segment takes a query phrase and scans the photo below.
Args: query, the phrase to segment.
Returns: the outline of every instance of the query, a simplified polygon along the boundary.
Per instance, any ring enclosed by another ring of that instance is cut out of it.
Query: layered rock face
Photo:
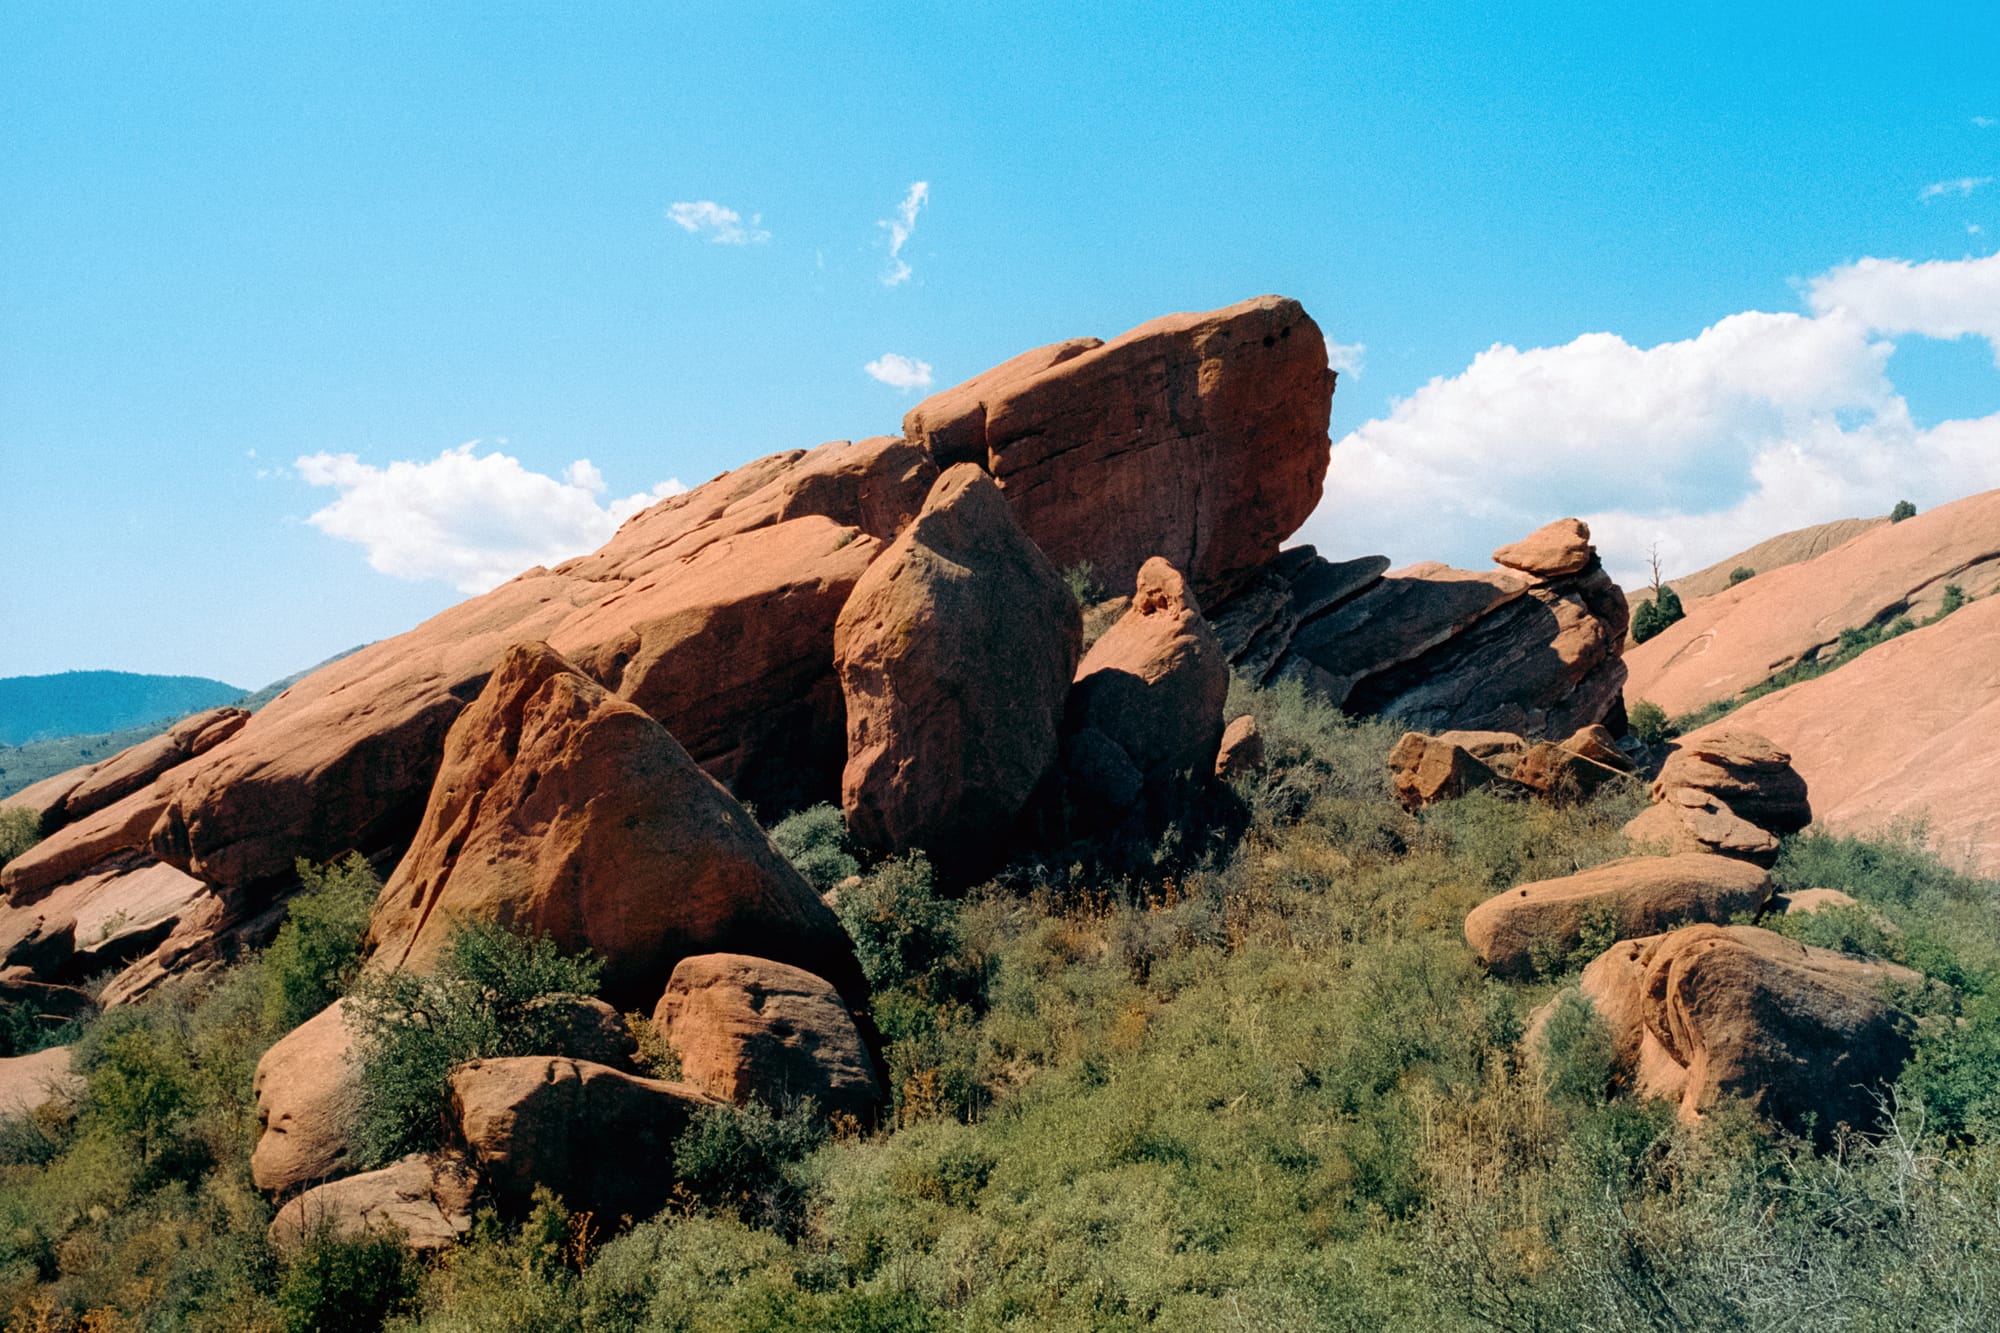
[[[1215,608],[1214,623],[1235,668],[1264,683],[1292,676],[1346,711],[1395,717],[1420,730],[1503,730],[1528,735],[1562,736],[1607,719],[1622,730],[1622,645],[1629,618],[1623,595],[1604,573],[1582,522],[1565,518],[1494,554],[1502,568],[1486,572],[1459,571],[1432,562],[1384,575],[1385,560],[1326,563],[1307,547],[1285,554],[1245,589]]]
[[[865,574],[836,621],[833,649],[846,705],[848,745],[841,800],[851,834],[862,844],[888,853],[921,847],[944,865],[975,864],[989,856],[1054,762],[1062,711],[1082,642],[1077,602],[1048,558],[1028,539],[992,480],[976,466],[959,463],[942,474],[915,521]]]
[[[1837,645],[1841,631],[1883,624],[1905,613],[1919,620],[1939,609],[1946,585],[1955,584],[1974,600],[2000,585],[2000,489],[1946,504],[1899,523],[1877,525],[1816,558],[1774,570],[1686,605],[1686,617],[1628,653],[1627,700],[1650,700],[1675,716],[1732,696],[1782,670]]]
[[[1634,842],[1670,853],[1707,851],[1769,865],[1777,858],[1780,837],[1803,829],[1813,820],[1806,783],[1791,765],[1790,756],[1763,736],[1740,728],[1715,731],[1682,740],[1668,757],[1650,791],[1655,804],[1626,825],[1624,832]]]
[[[224,707],[203,712],[178,721],[162,733],[103,760],[36,783],[0,801],[1,806],[30,809],[38,815],[45,835],[94,813],[145,788],[169,770],[215,747],[239,731],[250,715],[241,709]]]
[[[1271,295],[1208,313],[1171,315],[1140,326],[1105,345],[1078,339],[1033,351],[924,401],[904,418],[905,435],[947,465],[968,461],[985,467],[1000,485],[1023,528],[1061,570],[1087,561],[1115,593],[1130,587],[1144,561],[1159,555],[1187,574],[1202,598],[1228,592],[1269,561],[1318,504],[1330,452],[1328,426],[1334,381],[1320,329],[1295,301]]]
[[[592,949],[604,961],[603,994],[621,1009],[649,1009],[679,961],[692,954],[742,949],[810,968],[859,1000],[866,990],[841,925],[726,790],[700,770],[662,725],[583,675],[544,644],[510,648],[476,703],[455,722],[417,839],[385,887],[370,923],[371,968],[425,968],[434,963],[457,919],[499,920],[521,931],[546,935],[568,950]]]
[[[1840,1123],[1866,1128],[1880,1119],[1879,1095],[1900,1071],[1910,1052],[1909,1019],[1887,998],[1893,987],[1919,985],[1918,974],[1896,965],[1802,945],[1757,927],[1698,924],[1656,936],[1620,942],[1585,969],[1580,988],[1612,1032],[1619,1068],[1636,1092],[1676,1102],[1684,1119],[1696,1119],[1724,1096],[1743,1099],[1762,1115],[1796,1132],[1808,1126],[1823,1139]]]
[[[1645,936],[1685,921],[1726,921],[1738,913],[1756,913],[1771,894],[1771,879],[1762,869],[1731,858],[1709,855],[1623,858],[1568,877],[1517,886],[1487,900],[1468,914],[1464,929],[1467,942],[1492,973],[1509,977],[1527,977],[1563,961],[1581,944],[1586,926],[1599,918],[1614,939]]]

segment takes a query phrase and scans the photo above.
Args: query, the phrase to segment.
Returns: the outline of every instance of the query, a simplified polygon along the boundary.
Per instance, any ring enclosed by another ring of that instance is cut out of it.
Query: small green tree
[[[397,971],[360,979],[348,999],[362,1068],[355,1140],[358,1156],[371,1165],[386,1164],[410,1152],[432,1149],[442,1142],[448,1077],[455,1066],[474,1059],[561,1052],[569,1017],[561,1007],[537,1003],[553,995],[594,996],[601,976],[601,964],[587,955],[567,955],[545,937],[527,941],[494,922],[457,923],[431,975]]]
[[[1918,511],[1912,502],[1906,499],[1898,501],[1892,509],[1889,516],[1892,523],[1898,523],[1916,515]]]
[[[0,808],[0,867],[33,847],[41,838],[41,819],[34,811],[18,807]]]
[[[1541,1033],[1544,1058],[1543,1073],[1549,1095],[1553,1100],[1594,1104],[1605,1101],[1615,1069],[1616,1054],[1612,1034],[1588,998],[1574,988],[1560,993]]]
[[[1737,566],[1730,572],[1729,579],[1730,586],[1735,586],[1755,576],[1756,570],[1747,566]]]
[[[374,1333],[392,1316],[414,1313],[422,1271],[399,1235],[368,1232],[348,1238],[326,1228],[308,1238],[286,1266],[275,1297],[287,1333]]]
[[[958,948],[957,914],[953,906],[936,895],[931,865],[920,851],[882,864],[875,872],[841,896],[837,910],[871,988],[879,991],[922,981],[942,965]]]
[[[842,814],[838,807],[824,802],[789,816],[770,830],[773,843],[815,890],[823,894],[860,870],[860,863],[854,854]]]
[[[1637,700],[1628,711],[1628,727],[1632,735],[1647,745],[1657,745],[1669,738],[1670,730],[1667,715],[1662,707],[1648,700]]]
[[[148,1026],[141,1014],[109,1015],[80,1047],[77,1058],[86,1078],[84,1107],[89,1123],[135,1149],[141,1164],[150,1162],[157,1147],[193,1113],[197,1098],[195,1073],[183,1040],[171,1029]]]
[[[264,1018],[275,1033],[289,1032],[340,997],[359,970],[363,937],[381,882],[365,859],[354,853],[343,861],[317,868],[302,859],[295,866],[304,889],[290,904],[288,916],[265,955]]]
[[[1962,586],[1952,582],[1944,587],[1939,609],[1934,619],[1941,619],[1952,614],[1966,604],[1967,598]]]

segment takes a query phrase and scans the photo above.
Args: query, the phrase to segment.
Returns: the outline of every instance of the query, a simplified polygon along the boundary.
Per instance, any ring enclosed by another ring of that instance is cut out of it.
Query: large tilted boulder
[[[1790,763],[1790,757],[1763,736],[1743,730],[1707,733],[1678,743],[1651,788],[1654,804],[1626,825],[1624,832],[1636,845],[1669,853],[1706,851],[1768,865],[1776,860],[1781,835],[1803,830],[1812,820],[1806,784]]]
[[[923,401],[903,421],[907,438],[930,449],[941,465],[977,462],[997,479],[1021,524],[1060,569],[1087,562],[1115,593],[1129,588],[1146,559],[1161,555],[1185,573],[1204,599],[1232,590],[1272,558],[1319,502],[1330,453],[1328,426],[1334,381],[1320,329],[1294,300],[1269,295],[1212,312],[1171,315],[1145,324],[1102,346],[1079,339],[1034,351]]]
[[[676,968],[652,1018],[679,1059],[683,1079],[714,1097],[740,1105],[755,1100],[781,1110],[810,1097],[822,1114],[842,1113],[866,1118],[884,1099],[869,1052],[846,1005],[828,982],[799,968],[741,954],[710,954],[684,959]]]
[[[1487,900],[1468,914],[1463,931],[1470,946],[1493,974],[1527,978],[1550,964],[1561,964],[1582,942],[1586,927],[1606,929],[1611,938],[1635,938],[1688,922],[1725,922],[1738,913],[1754,913],[1764,905],[1773,887],[1766,871],[1742,861],[1708,854],[1665,857],[1628,857],[1574,875],[1517,886]]]
[[[252,1180],[259,1189],[282,1194],[304,1186],[345,1175],[352,1170],[350,1137],[360,1108],[361,1070],[345,1001],[341,999],[288,1034],[267,1050],[256,1067],[253,1085],[260,1135],[251,1158]]]
[[[1183,789],[1207,782],[1216,767],[1229,684],[1229,665],[1192,592],[1173,565],[1155,556],[1141,567],[1129,609],[1093,646],[1080,665],[1068,699],[1064,723],[1066,742],[1074,749],[1076,738],[1089,733],[1094,743],[1114,747],[1137,779],[1149,803],[1167,814]],[[1124,813],[1132,795],[1088,782],[1089,769],[1071,765],[1072,797],[1111,814]]]
[[[834,649],[846,706],[848,743],[841,802],[854,838],[883,853],[922,847],[943,865],[974,865],[991,853],[1054,762],[1063,707],[1080,652],[1081,618],[1074,598],[1051,562],[1025,534],[991,479],[976,466],[961,463],[942,474],[917,518],[865,573],[836,623]]]
[[[566,950],[591,949],[603,962],[603,995],[621,1010],[643,1009],[657,999],[678,961],[692,954],[746,950],[809,968],[861,1003],[866,989],[840,923],[728,792],[698,768],[662,725],[577,671],[544,643],[510,648],[476,702],[455,722],[417,838],[383,890],[370,921],[371,969],[432,967],[458,919],[495,920],[551,939]]]
[[[472,1061],[455,1069],[450,1078],[451,1114],[477,1170],[503,1208],[525,1210],[537,1185],[547,1185],[574,1210],[589,1211],[608,1225],[625,1216],[644,1220],[660,1210],[671,1198],[675,1179],[673,1145],[700,1107],[721,1104],[689,1084],[647,1079],[595,1064],[558,1057],[527,1056]]]
[[[1684,1119],[1696,1119],[1724,1096],[1743,1099],[1765,1117],[1795,1132],[1810,1127],[1823,1138],[1840,1122],[1864,1128],[1878,1121],[1883,1093],[1900,1071],[1910,1052],[1910,1021],[1893,1000],[1896,989],[1921,985],[1921,977],[1904,967],[1803,945],[1758,927],[1696,924],[1661,935],[1619,942],[1585,969],[1580,988],[1611,1031],[1620,1076],[1635,1092],[1676,1102]]]
[[[268,1230],[272,1243],[282,1253],[290,1253],[315,1236],[328,1233],[349,1239],[366,1233],[393,1234],[414,1251],[425,1253],[447,1248],[470,1230],[480,1181],[467,1162],[456,1154],[413,1154],[380,1169],[325,1183],[295,1196],[281,1208]]]
[[[1500,569],[1468,572],[1429,562],[1382,575],[1386,560],[1329,564],[1307,547],[1287,552],[1238,592],[1212,608],[1214,626],[1237,670],[1264,684],[1291,677],[1346,712],[1394,717],[1422,731],[1498,730],[1527,735],[1566,736],[1586,726],[1607,721],[1622,730],[1622,649],[1628,614],[1623,594],[1603,571],[1582,522],[1565,518],[1496,553]]]
[[[61,828],[0,868],[0,890],[11,905],[34,904],[60,886],[88,874],[114,869],[133,869],[152,859],[144,854],[149,834],[167,804],[168,795],[158,784],[135,792]]]

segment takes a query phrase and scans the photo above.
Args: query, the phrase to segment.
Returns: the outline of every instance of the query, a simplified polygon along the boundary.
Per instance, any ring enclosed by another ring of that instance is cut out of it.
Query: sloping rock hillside
[[[1649,700],[1676,716],[1735,694],[1838,643],[1841,631],[1884,624],[1903,614],[1919,620],[1939,610],[1946,585],[1956,584],[1971,598],[2000,587],[2000,489],[1944,505],[1896,524],[1883,524],[1814,559],[1772,571],[1687,606],[1685,618],[1626,654],[1626,701]]]
[[[1891,521],[1884,517],[1840,519],[1779,534],[1695,572],[1665,581],[1682,599],[1684,604],[1719,593],[1733,586],[1730,577],[1737,568],[1748,568],[1758,575],[1819,557],[1855,538]],[[1651,587],[1643,585],[1626,590],[1628,599],[1634,603],[1651,597]]]

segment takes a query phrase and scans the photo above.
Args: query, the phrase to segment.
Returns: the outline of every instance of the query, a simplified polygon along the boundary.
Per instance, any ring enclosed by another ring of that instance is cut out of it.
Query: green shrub
[[[1754,577],[1757,571],[1749,566],[1737,566],[1729,573],[1729,585],[1733,587]]]
[[[455,925],[431,975],[398,971],[364,978],[353,988],[349,1003],[362,1067],[355,1145],[359,1158],[368,1165],[383,1165],[411,1152],[435,1148],[442,1142],[448,1079],[451,1069],[471,1059],[560,1053],[565,1026],[563,1010],[534,1003],[553,994],[595,995],[602,966],[586,955],[566,955],[547,939],[524,940],[497,923],[462,922]]]
[[[1648,700],[1637,700],[1628,711],[1628,729],[1635,738],[1650,746],[1664,743],[1672,734],[1667,715],[1662,707]]]
[[[303,888],[289,905],[288,916],[265,954],[265,1020],[278,1036],[313,1017],[345,992],[360,968],[362,939],[382,883],[364,858],[353,853],[344,861],[316,867],[301,859],[296,867]]]
[[[840,809],[829,803],[821,803],[791,815],[772,828],[770,835],[774,844],[815,890],[824,894],[860,871]]]
[[[181,1034],[168,1025],[148,1023],[146,1013],[115,1009],[99,1022],[75,1048],[74,1063],[85,1079],[83,1107],[88,1124],[133,1147],[141,1164],[148,1164],[157,1150],[184,1126],[196,1108],[198,1088],[190,1056]]]
[[[706,1106],[696,1112],[674,1146],[674,1169],[678,1185],[692,1199],[708,1207],[732,1211],[746,1221],[783,1232],[793,1231],[802,1188],[792,1177],[792,1167],[827,1141],[826,1121],[810,1098],[781,1112],[754,1101],[744,1106]]]
[[[275,1297],[287,1333],[376,1333],[388,1318],[413,1311],[419,1286],[419,1267],[399,1236],[372,1232],[349,1238],[325,1230],[307,1239],[285,1269]]]
[[[1105,600],[1110,595],[1108,590],[1097,577],[1093,562],[1081,561],[1063,570],[1062,576],[1073,597],[1080,606],[1088,607]]]
[[[1541,1030],[1543,1080],[1550,1098],[1560,1101],[1596,1104],[1605,1101],[1617,1063],[1613,1035],[1588,998],[1574,988],[1561,992]]]
[[[1644,643],[1684,617],[1685,613],[1680,597],[1670,585],[1660,585],[1654,598],[1642,602],[1632,610],[1631,631],[1635,642]]]
[[[1952,614],[1963,607],[1968,599],[1961,584],[1951,583],[1944,586],[1938,611],[1931,619],[1932,623]]]
[[[39,1012],[36,1005],[26,1002],[0,1004],[0,1058],[29,1054],[54,1046],[65,1045],[75,1041],[84,1028],[81,1020],[75,1018],[53,1022]]]
[[[871,988],[880,991],[921,983],[934,976],[959,947],[956,908],[937,894],[932,869],[921,851],[884,863],[840,896],[836,912],[854,943],[856,954]]]
[[[41,820],[33,811],[18,807],[0,807],[0,867],[33,847],[41,839]]]
[[[1892,509],[1889,516],[1892,523],[1898,523],[1916,515],[1918,511],[1912,502],[1906,499],[1898,501]]]

